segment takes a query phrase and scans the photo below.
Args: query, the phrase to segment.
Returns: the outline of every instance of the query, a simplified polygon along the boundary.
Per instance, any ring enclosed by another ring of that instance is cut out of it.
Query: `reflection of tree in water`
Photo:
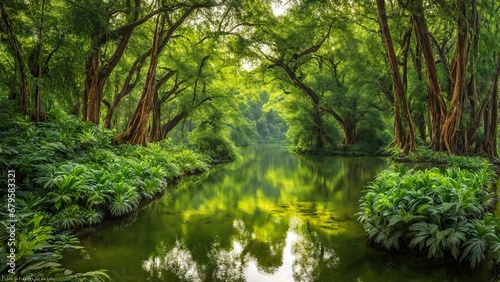
[[[212,264],[214,264],[214,268],[212,271],[212,281],[245,281],[243,267],[244,269],[244,260],[242,256],[242,247],[239,243],[235,242],[232,249],[229,250],[221,249],[220,248],[216,241],[212,246],[212,250],[208,255]]]
[[[340,259],[337,255],[334,249],[327,249],[318,238],[316,232],[311,230],[308,223],[300,222],[297,220],[292,220],[289,228],[298,234],[297,239],[292,244],[291,252],[294,257],[294,260],[292,266],[293,276],[295,281],[317,281],[323,268],[336,268],[339,263]]]
[[[190,251],[187,248],[181,241],[177,240],[173,248],[162,256],[152,256],[142,263],[142,266],[150,275],[149,279],[154,278],[161,279],[164,281],[168,281],[169,277],[175,277],[183,281],[191,281],[195,282],[204,280],[204,267],[200,266],[194,261]],[[161,245],[160,249],[166,251],[166,247]]]
[[[252,257],[257,264],[258,269],[263,272],[269,274],[273,274],[282,264],[283,252],[286,242],[286,232],[288,228],[288,222],[289,221],[271,217],[260,217],[248,222],[248,224],[244,231],[247,235],[248,240],[245,242],[244,247],[243,255]]]

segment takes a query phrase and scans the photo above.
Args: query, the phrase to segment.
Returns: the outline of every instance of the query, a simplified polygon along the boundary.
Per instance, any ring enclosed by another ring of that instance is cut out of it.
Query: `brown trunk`
[[[28,100],[30,88],[27,79],[27,75],[25,63],[22,57],[22,48],[20,42],[19,42],[15,33],[11,22],[3,1],[0,1],[0,13],[5,26],[4,26],[7,32],[8,41],[14,55],[16,65],[19,69],[19,92],[16,98],[20,107],[22,115],[28,115]]]
[[[147,145],[146,135],[148,123],[149,114],[152,105],[156,87],[155,86],[156,80],[155,82],[156,69],[158,60],[160,35],[162,34],[164,23],[164,17],[162,17],[161,24],[159,19],[157,20],[150,63],[144,89],[138,105],[125,131],[113,140],[114,143],[126,143]]]
[[[468,135],[470,138],[470,144],[472,145],[479,129],[480,120],[481,120],[479,105],[478,93],[476,81],[476,65],[479,55],[479,36],[480,32],[479,15],[477,8],[477,1],[475,0],[472,3],[472,15],[471,24],[473,31],[472,41],[471,48],[471,58],[469,64],[469,68],[471,71],[472,69],[467,88],[468,98],[470,107],[469,114]]]
[[[388,57],[392,72],[394,85],[395,117],[394,123],[395,137],[394,145],[398,145],[403,149],[404,153],[415,150],[415,140],[416,136],[413,123],[410,112],[404,89],[403,81],[402,81],[398,65],[398,63],[391,36],[386,13],[385,0],[377,0],[377,5],[380,25],[383,39],[384,39]],[[401,117],[401,110],[403,111],[408,130],[406,134],[405,134]]]
[[[181,121],[185,120],[185,118],[187,117],[187,113],[188,112],[182,111],[171,119],[164,125],[162,126],[161,131],[161,139],[165,139],[168,133]]]
[[[154,95],[152,109],[151,111],[152,115],[152,121],[151,128],[149,136],[149,141],[152,142],[156,142],[161,140],[162,139],[161,128],[161,105],[160,100],[158,96],[158,90],[156,90]]]
[[[417,40],[422,51],[426,66],[429,86],[428,104],[429,108],[429,116],[431,128],[431,147],[435,149],[439,148],[440,141],[441,127],[446,115],[446,107],[439,83],[438,74],[428,29],[424,14],[424,10],[422,0],[414,0],[410,2],[411,12],[411,17],[413,26]]]
[[[175,8],[170,8],[166,7],[153,11],[142,18],[138,20],[138,9],[136,9],[133,22],[103,36],[97,37],[97,40],[93,40],[93,52],[86,69],[86,84],[84,96],[84,100],[88,99],[88,120],[98,125],[100,116],[100,108],[103,97],[103,90],[107,80],[122,57],[134,29],[145,22],[152,17],[163,12],[170,12],[183,6],[179,6]],[[173,23],[163,38],[158,44],[158,50],[162,50],[170,40],[172,35],[192,12],[197,8],[206,7],[210,7],[212,4],[203,3],[194,5],[186,9],[182,15],[177,21]],[[120,38],[120,40],[115,51],[106,65],[100,67],[99,63],[100,59],[100,49],[107,41]],[[86,120],[87,112],[86,101],[84,101],[84,120]],[[135,7],[139,7],[141,1],[136,0]],[[149,55],[153,52],[150,48],[145,54]]]
[[[175,74],[175,71],[169,70],[166,74],[156,81],[156,85],[152,108],[152,123],[150,132],[149,137],[149,142],[156,142],[162,140],[161,125],[161,109],[162,105],[168,97],[168,93],[174,93],[178,86],[177,81],[172,89],[167,93],[166,97],[159,98],[159,91],[162,86]]]
[[[345,147],[349,147],[356,142],[357,137],[356,126],[356,122],[354,119],[348,118],[344,118],[345,122],[343,126],[342,127],[344,134],[343,146]]]
[[[134,0],[135,8],[132,17],[132,23],[126,25],[118,29],[102,35],[98,32],[93,36],[91,44],[91,53],[86,65],[85,72],[85,82],[84,97],[82,115],[84,121],[89,121],[95,124],[99,124],[100,120],[101,103],[103,99],[103,90],[107,80],[122,57],[132,34],[135,28],[160,11],[154,11],[138,21],[141,0]],[[105,65],[101,66],[101,50],[102,46],[111,40],[116,40],[119,39],[115,50]]]
[[[419,44],[416,45],[415,55],[412,51],[412,57],[413,65],[417,74],[418,84],[417,93],[424,93],[425,91],[430,92],[426,88],[422,87],[423,74],[422,73],[422,53]],[[414,122],[421,139],[425,144],[427,141],[427,128],[425,114],[425,109],[422,107],[418,107],[420,108],[415,109],[415,122]]]
[[[92,56],[89,59],[86,70],[86,84],[84,97],[88,97],[88,104],[84,105],[84,109],[88,115],[83,119],[99,125],[100,119],[101,104],[103,97],[103,92],[105,84],[107,80],[123,55],[123,54],[131,36],[133,29],[132,27],[131,29],[124,33],[115,51],[109,60],[107,64],[101,67],[100,65],[101,45],[100,46],[102,40],[95,37],[98,41],[94,41]]]
[[[478,144],[476,148],[476,153],[485,155],[494,160],[498,161],[497,141],[498,123],[498,99],[500,68],[500,53],[497,56],[497,67],[494,73],[490,87],[488,91],[487,97],[481,110],[480,114],[483,118],[483,127],[484,131],[483,138]]]
[[[460,127],[461,120],[465,105],[466,99],[467,69],[468,57],[468,29],[466,5],[467,0],[457,0],[459,14],[457,17],[457,42],[455,52],[455,82],[454,89],[449,111],[445,121],[442,127],[441,137],[439,149],[448,151],[451,154],[462,154],[464,151],[463,139],[459,140],[457,133]]]
[[[136,86],[139,80],[140,76],[140,72],[143,64],[149,54],[150,53],[145,53],[136,60],[126,76],[125,80],[120,92],[116,93],[112,102],[109,107],[105,118],[104,125],[107,128],[111,128],[111,122],[113,115],[115,111],[122,99],[130,93]]]
[[[38,37],[37,48],[37,82],[35,86],[35,93],[34,102],[32,108],[32,116],[35,122],[40,122],[42,119],[45,120],[45,115],[42,116],[41,94],[42,88],[41,83],[42,85],[42,60],[43,28],[44,20],[45,4],[45,0],[43,0],[41,6],[42,4],[41,12],[40,25],[38,33],[39,39]]]

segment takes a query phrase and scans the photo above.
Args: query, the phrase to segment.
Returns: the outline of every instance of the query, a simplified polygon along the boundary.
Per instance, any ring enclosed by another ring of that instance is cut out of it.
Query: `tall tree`
[[[454,86],[452,99],[450,103],[450,108],[443,125],[441,134],[440,149],[448,151],[449,153],[460,154],[462,153],[466,144],[464,144],[457,138],[457,134],[463,114],[467,96],[467,86],[467,69],[469,57],[468,40],[469,40],[468,31],[467,0],[457,0],[457,6],[459,13],[456,18],[457,24],[457,41],[455,49],[454,64],[456,67],[454,81]]]
[[[148,122],[149,113],[153,104],[156,91],[157,91],[156,84],[163,85],[162,78],[157,81],[156,76],[158,58],[160,53],[167,45],[176,31],[186,20],[193,12],[201,8],[208,8],[215,4],[209,2],[205,2],[186,6],[182,5],[183,8],[178,8],[180,14],[177,19],[173,19],[171,14],[165,13],[163,14],[160,26],[156,25],[154,40],[150,57],[151,57],[149,68],[143,92],[138,105],[125,131],[121,134],[114,138],[114,142],[120,143],[123,142],[146,145],[147,141],[146,135]],[[170,77],[168,73],[165,77],[165,81]],[[168,28],[165,30],[165,24],[168,24]]]
[[[439,83],[438,72],[435,59],[427,24],[422,0],[412,0],[408,2],[408,7],[410,10],[412,24],[418,44],[424,57],[429,85],[428,100],[429,114],[431,133],[431,147],[435,150],[439,149],[441,129],[443,123],[446,115],[446,107],[444,99],[442,95],[441,88]]]
[[[158,63],[159,47],[160,36],[162,34],[165,21],[165,17],[158,17],[156,24],[149,67],[144,88],[138,105],[125,131],[112,140],[116,143],[121,143],[126,142],[128,143],[146,145],[147,143],[146,134],[149,114],[153,100],[156,82],[155,80],[157,63]]]
[[[13,100],[17,100],[20,107],[23,115],[28,115],[28,101],[30,89],[27,76],[27,69],[22,53],[22,48],[21,44],[18,39],[9,15],[3,1],[0,1],[0,14],[4,23],[7,35],[8,41],[15,59],[16,68],[19,74],[18,88],[18,92],[11,92],[12,96],[10,98]]]
[[[415,142],[416,136],[413,123],[410,112],[402,79],[400,74],[398,61],[395,52],[391,34],[388,23],[387,14],[385,6],[385,0],[377,0],[377,8],[382,35],[385,45],[389,62],[393,76],[394,90],[394,124],[395,140],[394,144],[399,146],[407,153],[415,150]],[[403,116],[408,127],[407,132],[405,130],[401,116]]]

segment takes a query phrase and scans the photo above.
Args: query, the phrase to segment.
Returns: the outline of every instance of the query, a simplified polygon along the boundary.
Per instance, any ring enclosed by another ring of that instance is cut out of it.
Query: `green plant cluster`
[[[150,199],[165,190],[168,180],[199,171],[207,170],[210,159],[185,148],[175,148],[166,141],[146,147],[128,145],[112,146],[110,141],[114,133],[101,127],[78,121],[75,117],[67,116],[63,119],[39,124],[15,124],[7,130],[0,133],[0,164],[17,172],[19,189],[17,198],[25,211],[42,211],[51,217],[51,225],[59,230],[69,230],[99,223],[106,217],[122,216],[133,211],[142,200]]]
[[[458,167],[451,167],[442,172],[437,168],[422,170],[409,169],[403,166],[399,166],[393,170],[385,170],[369,185],[365,195],[360,200],[361,211],[357,214],[358,218],[363,224],[369,243],[393,251],[412,251],[416,253],[427,254],[427,258],[440,258],[451,257],[460,262],[467,262],[473,267],[486,259],[489,253],[494,254],[494,259],[498,262],[500,258],[500,225],[487,212],[495,203],[495,197],[487,187],[493,180],[494,173],[490,165],[485,159],[476,164],[477,169],[466,170]]]
[[[46,272],[48,267],[56,266],[55,262],[63,248],[56,248],[55,245],[70,247],[76,241],[72,239],[67,242],[61,239],[63,232],[96,224],[108,217],[119,217],[130,213],[136,209],[142,201],[151,199],[164,191],[169,180],[207,169],[212,159],[182,147],[175,147],[166,141],[144,147],[129,145],[111,146],[111,139],[117,133],[92,124],[81,122],[75,117],[66,115],[61,112],[50,112],[51,122],[33,124],[18,116],[14,116],[3,119],[0,123],[0,156],[1,180],[6,188],[7,170],[16,171],[16,214],[20,217],[18,229],[22,230],[18,238],[19,249],[24,251],[20,256],[26,259],[26,264],[19,264],[18,273],[31,274],[35,275],[39,268]],[[6,252],[7,233],[0,235],[0,253]],[[0,214],[3,224],[8,214]],[[6,203],[6,195],[2,195],[2,202]]]
[[[2,277],[28,279],[52,279],[57,278],[57,281],[105,281],[111,279],[103,270],[99,270],[82,273],[76,273],[63,267],[58,262],[62,257],[63,250],[70,249],[78,249],[83,251],[82,247],[77,245],[79,242],[75,236],[66,232],[56,233],[52,227],[47,223],[47,217],[39,213],[25,213],[17,215],[23,219],[19,221],[16,226],[17,232],[17,240],[15,258],[16,274],[3,274],[11,267],[6,263],[0,264],[0,273],[2,273]],[[0,247],[0,256],[5,259],[9,254],[4,246],[8,236],[7,232],[0,233],[0,240],[2,244]],[[7,226],[3,220],[1,224]],[[7,215],[2,213],[2,217]]]
[[[483,166],[484,162],[484,158],[477,156],[459,156],[451,155],[444,151],[436,151],[432,150],[425,146],[417,146],[416,150],[405,155],[400,148],[393,147],[389,147],[384,149],[382,154],[390,156],[394,160],[405,162],[418,163],[429,163],[439,165],[446,165],[450,167],[458,167],[471,170],[475,170],[479,169]]]

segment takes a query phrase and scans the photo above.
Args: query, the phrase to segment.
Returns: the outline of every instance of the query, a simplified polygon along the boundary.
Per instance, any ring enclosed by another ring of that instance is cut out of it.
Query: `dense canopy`
[[[260,0],[153,1],[49,0],[23,1],[9,0],[0,2],[1,63],[0,97],[3,102],[14,101],[19,112],[37,122],[46,120],[56,111],[71,113],[86,121],[116,130],[115,143],[145,144],[169,138],[207,150],[215,148],[213,144],[239,145],[288,139],[298,151],[345,149],[368,152],[377,150],[390,143],[407,154],[419,144],[428,146],[434,150],[463,155],[479,154],[497,159],[498,83],[500,65],[499,4],[496,0],[383,1]]]

